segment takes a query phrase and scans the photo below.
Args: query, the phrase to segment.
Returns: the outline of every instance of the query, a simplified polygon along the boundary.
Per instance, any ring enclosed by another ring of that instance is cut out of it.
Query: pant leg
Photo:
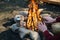
[[[30,30],[29,30],[25,28],[21,28],[19,29],[20,33],[19,34],[22,39],[25,35],[30,33]]]
[[[19,34],[22,39],[26,34],[30,34],[31,38],[35,40],[40,40],[40,36],[39,36],[38,32],[37,32],[30,30],[24,28],[20,28],[19,32],[20,30],[20,33]]]
[[[40,40],[40,37],[38,33],[39,32],[31,31],[31,35],[32,39],[36,40]]]

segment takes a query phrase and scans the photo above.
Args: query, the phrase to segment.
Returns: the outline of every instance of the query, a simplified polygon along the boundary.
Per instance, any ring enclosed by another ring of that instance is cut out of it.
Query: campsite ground
[[[18,35],[18,34],[13,33],[10,29],[3,26],[2,26],[6,21],[7,23],[8,19],[10,19],[14,17],[15,15],[19,13],[19,11],[27,9],[25,8],[27,7],[14,6],[10,6],[5,8],[0,8],[0,40],[20,40],[19,36]],[[39,5],[39,8],[43,8],[45,10],[41,13],[48,13],[52,15],[54,17],[60,16],[60,6],[59,5],[47,4],[42,4],[44,5]]]

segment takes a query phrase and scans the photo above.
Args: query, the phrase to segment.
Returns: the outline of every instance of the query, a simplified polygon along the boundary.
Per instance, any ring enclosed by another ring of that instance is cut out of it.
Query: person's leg
[[[39,35],[38,32],[32,31],[31,32],[31,37],[35,40],[41,40]]]
[[[27,28],[20,27],[19,31],[21,32],[19,34],[22,39],[25,35],[30,33],[30,30],[26,29]]]
[[[30,35],[31,34],[26,34],[23,39],[24,40],[33,40]]]
[[[26,34],[30,34],[30,37],[35,40],[40,40],[40,36],[39,36],[38,32],[32,31],[33,30],[29,30],[25,28],[20,28],[20,31],[19,29],[20,33],[19,34],[22,39]]]

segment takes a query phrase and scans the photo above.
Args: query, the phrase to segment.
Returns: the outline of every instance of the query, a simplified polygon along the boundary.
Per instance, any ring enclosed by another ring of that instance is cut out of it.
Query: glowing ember
[[[38,4],[34,1],[36,0],[31,0],[30,4],[28,5],[29,9],[28,14],[27,27],[29,29],[34,30],[32,31],[37,30],[37,22],[40,22],[41,20],[40,12],[41,12],[38,8]]]

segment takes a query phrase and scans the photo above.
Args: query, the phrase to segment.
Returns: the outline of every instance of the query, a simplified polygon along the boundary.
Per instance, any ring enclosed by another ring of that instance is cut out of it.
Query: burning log
[[[27,27],[28,29],[33,30],[33,31],[38,29],[37,26],[37,22],[41,22],[42,20],[41,21],[41,16],[40,15],[41,11],[42,10],[38,9],[38,4],[34,1],[36,0],[31,0],[29,6],[28,4],[29,9],[28,14]]]

